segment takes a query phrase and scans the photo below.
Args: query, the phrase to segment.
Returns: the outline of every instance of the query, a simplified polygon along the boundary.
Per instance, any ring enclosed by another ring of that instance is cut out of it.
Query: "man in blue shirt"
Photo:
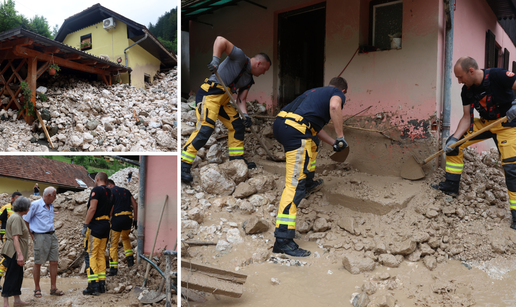
[[[40,285],[40,267],[48,261],[50,265],[51,287],[50,294],[60,296],[64,295],[63,291],[57,289],[56,283],[58,263],[59,242],[55,233],[54,222],[54,208],[52,203],[56,198],[56,189],[53,187],[47,187],[43,193],[43,197],[38,200],[31,203],[31,207],[27,214],[23,216],[28,228],[34,243],[34,261],[33,276],[35,287],[34,296],[38,298],[42,297]]]
[[[298,205],[305,196],[306,192],[311,192],[321,188],[322,180],[314,181],[316,157],[320,140],[333,146],[334,151],[340,151],[348,146],[343,136],[343,116],[342,111],[348,86],[346,80],[337,76],[330,81],[329,86],[312,89],[305,92],[281,110],[274,123],[273,130],[275,138],[283,145],[286,157],[286,178],[285,187],[281,198],[277,215],[275,234],[276,240],[273,249],[273,253],[283,253],[297,257],[303,257],[310,256],[310,252],[300,248],[293,240],[295,236],[295,227]],[[326,133],[322,128],[332,119],[337,139],[335,140]]]

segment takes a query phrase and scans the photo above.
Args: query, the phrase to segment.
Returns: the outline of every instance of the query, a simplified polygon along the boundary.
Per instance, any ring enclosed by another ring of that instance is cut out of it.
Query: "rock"
[[[60,229],[64,224],[64,222],[60,220],[56,221],[55,220],[54,226],[55,230]]]
[[[253,263],[261,263],[265,261],[269,258],[269,251],[266,249],[261,249],[254,253],[253,253],[252,257]]]
[[[369,306],[370,301],[371,302],[369,297],[367,293],[363,292],[359,294],[358,294],[353,298],[352,303],[353,307],[365,307]]]
[[[171,133],[163,131],[158,131],[156,134],[156,141],[158,145],[162,146],[167,149],[176,149],[177,147],[177,141],[174,137],[173,138]]]
[[[505,239],[501,237],[495,236],[491,236],[490,240],[491,242],[491,246],[494,252],[497,253],[501,254],[505,253],[505,252],[507,248],[507,244]]]
[[[375,298],[370,302],[368,306],[371,307],[395,307],[396,305],[397,300],[390,294],[386,294]]]
[[[188,211],[188,215],[190,219],[195,221],[199,224],[203,224],[202,223],[204,219],[204,213],[200,208],[196,207]]]
[[[312,224],[304,220],[297,223],[296,224],[296,230],[300,232],[301,233],[305,233],[309,232],[312,228]]]
[[[95,130],[100,123],[100,122],[96,120],[91,120],[93,121],[88,121],[85,126],[88,130]]]
[[[361,288],[362,291],[369,295],[373,295],[377,291],[377,287],[376,283],[372,282],[373,281],[368,281],[364,283]]]
[[[355,234],[355,227],[356,227],[354,218],[352,217],[343,217],[337,222],[338,226],[347,231],[351,234]]]
[[[231,195],[235,189],[235,183],[231,180],[221,171],[217,165],[209,164],[201,168],[200,173],[200,177],[201,185],[206,192],[211,194],[222,195]]]
[[[355,275],[364,272],[373,271],[375,267],[375,263],[372,259],[364,257],[364,254],[359,252],[349,252],[344,255],[342,262],[343,265],[346,270]]]
[[[77,204],[84,204],[88,202],[89,198],[89,193],[83,192],[79,192],[81,193],[75,193],[73,199]]]
[[[269,224],[265,219],[256,217],[252,217],[252,218],[248,220],[243,223],[243,227],[246,234],[253,234],[265,232],[269,230]]]
[[[40,111],[40,115],[43,121],[44,120],[49,121],[51,118],[50,111],[47,109],[43,109]]]
[[[243,243],[244,241],[244,239],[242,238],[238,229],[232,228],[227,231],[226,238],[229,243],[237,244],[238,243]]]
[[[76,215],[82,216],[86,214],[87,209],[87,205],[85,203],[84,205],[80,205],[75,207],[73,211],[75,216]]]
[[[388,267],[397,268],[400,264],[402,261],[403,257],[401,255],[401,260],[395,256],[391,254],[381,254],[378,259],[378,262]]]
[[[427,232],[421,231],[417,231],[413,236],[413,241],[420,243],[425,242],[429,240],[430,236]]]
[[[181,228],[184,229],[190,229],[197,230],[199,228],[199,224],[195,221],[191,220],[182,220],[181,223]]]
[[[415,250],[414,252],[407,256],[406,257],[407,260],[411,262],[416,262],[420,260],[422,253],[420,250]]]
[[[431,271],[435,269],[437,266],[436,258],[433,256],[427,255],[429,256],[424,257],[423,260],[424,265]]]
[[[251,196],[247,199],[254,207],[260,207],[264,206],[268,204],[268,200],[264,197],[262,195],[256,194]]]
[[[247,179],[249,174],[249,170],[247,165],[244,161],[243,159],[238,159],[234,160],[228,161],[220,165],[219,166],[222,171],[232,180],[237,184],[239,184]]]
[[[271,281],[272,285],[280,285],[280,283],[279,279],[275,278],[271,278]]]
[[[331,225],[323,218],[317,218],[314,222],[313,227],[312,227],[315,232],[323,232],[329,229],[331,229]]]
[[[257,192],[262,193],[268,192],[269,191],[275,188],[275,184],[274,180],[270,176],[266,176],[266,175],[261,174],[248,180],[248,183],[256,188]]]
[[[402,255],[408,255],[415,251],[416,247],[417,247],[417,243],[411,239],[409,239],[402,242],[398,242],[394,243],[391,249],[391,253],[395,255],[399,254]]]
[[[106,132],[109,132],[114,130],[114,127],[109,123],[104,123],[104,128]]]
[[[206,155],[206,159],[211,163],[215,163],[219,164],[223,162],[223,159],[224,153],[219,145],[220,144],[213,144],[209,149]]]
[[[242,200],[238,205],[238,206],[240,210],[243,214],[251,214],[255,212],[255,208],[254,207],[251,203],[246,200]]]
[[[237,198],[244,198],[254,194],[257,192],[256,188],[253,186],[252,186],[245,182],[241,182],[236,188],[233,194],[234,197]]]
[[[73,135],[70,139],[70,145],[73,147],[78,147],[82,145],[83,141],[83,139],[78,137],[78,136]]]
[[[218,251],[223,251],[230,250],[232,247],[231,243],[228,242],[224,240],[219,240],[217,243],[216,248],[214,248]]]

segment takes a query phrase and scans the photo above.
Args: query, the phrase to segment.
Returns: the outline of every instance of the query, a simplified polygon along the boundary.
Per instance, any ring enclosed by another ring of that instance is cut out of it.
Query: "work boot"
[[[108,276],[116,276],[118,271],[118,269],[113,267],[111,267]]]
[[[313,193],[314,193],[320,190],[323,187],[323,183],[324,185],[323,179],[314,180],[312,179],[308,179],[305,185],[305,191],[306,189],[305,197],[307,197]]]
[[[243,159],[246,164],[247,164],[248,168],[249,169],[253,169],[257,167],[257,165],[253,162],[249,162],[245,159]]]
[[[441,181],[438,185],[436,184],[432,184],[431,187],[438,190],[442,191],[444,193],[453,197],[457,197],[459,194],[459,183],[461,182],[457,181],[446,180],[442,182]]]
[[[128,263],[128,267],[132,267],[134,264],[134,256],[130,255],[132,256],[127,256],[126,259]]]
[[[511,228],[516,230],[516,210],[511,210],[512,220]]]
[[[97,282],[88,282],[88,287],[84,290],[83,291],[83,295],[94,295],[96,296],[100,294],[99,290],[99,286]]]
[[[299,247],[294,241],[293,239],[288,239],[276,238],[276,240],[273,249],[273,253],[282,253],[295,257],[305,257],[310,256],[311,252],[300,248]]]
[[[105,280],[100,280],[99,283],[99,293],[105,293],[106,291],[105,284]]]
[[[193,177],[191,174],[191,169],[192,165],[187,163],[183,161],[181,161],[181,180],[189,183],[193,181]]]

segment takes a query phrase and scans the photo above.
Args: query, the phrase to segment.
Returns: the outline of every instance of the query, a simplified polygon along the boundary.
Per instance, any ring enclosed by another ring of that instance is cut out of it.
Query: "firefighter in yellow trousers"
[[[137,229],[137,205],[135,200],[130,191],[124,188],[116,186],[113,180],[109,179],[107,186],[111,191],[113,199],[113,206],[111,216],[110,250],[110,272],[108,276],[113,276],[117,275],[118,269],[118,246],[120,238],[122,239],[124,249],[124,253],[129,267],[134,266],[134,257],[129,234],[133,225]]]
[[[12,195],[11,199],[11,203],[5,205],[0,208],[0,219],[1,223],[0,234],[0,239],[3,243],[4,241],[5,230],[7,222],[7,221],[10,216],[13,212],[12,207],[12,205],[17,198],[22,195],[20,192],[14,192]],[[6,268],[3,263],[4,261],[4,257],[0,262],[0,280],[5,273],[6,269]]]
[[[83,236],[85,236],[85,248],[88,254],[87,268],[88,286],[83,292],[84,295],[97,295],[106,291],[105,287],[106,271],[105,252],[110,230],[110,214],[112,210],[112,199],[111,190],[106,186],[108,178],[105,172],[98,172],[95,178],[95,187],[92,189],[87,207],[88,209],[83,229]]]

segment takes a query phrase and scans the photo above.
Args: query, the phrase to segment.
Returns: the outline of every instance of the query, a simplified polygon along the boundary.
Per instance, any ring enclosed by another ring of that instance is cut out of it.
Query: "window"
[[[361,0],[361,5],[360,14],[361,18],[360,27],[360,43],[362,52],[397,49],[401,49],[402,34],[403,4],[402,0]]]
[[[80,49],[83,50],[87,50],[92,49],[92,40],[91,33],[86,35],[81,36],[80,41]]]
[[[150,79],[150,75],[146,73],[144,73],[144,82],[148,84],[152,83],[151,82]]]

